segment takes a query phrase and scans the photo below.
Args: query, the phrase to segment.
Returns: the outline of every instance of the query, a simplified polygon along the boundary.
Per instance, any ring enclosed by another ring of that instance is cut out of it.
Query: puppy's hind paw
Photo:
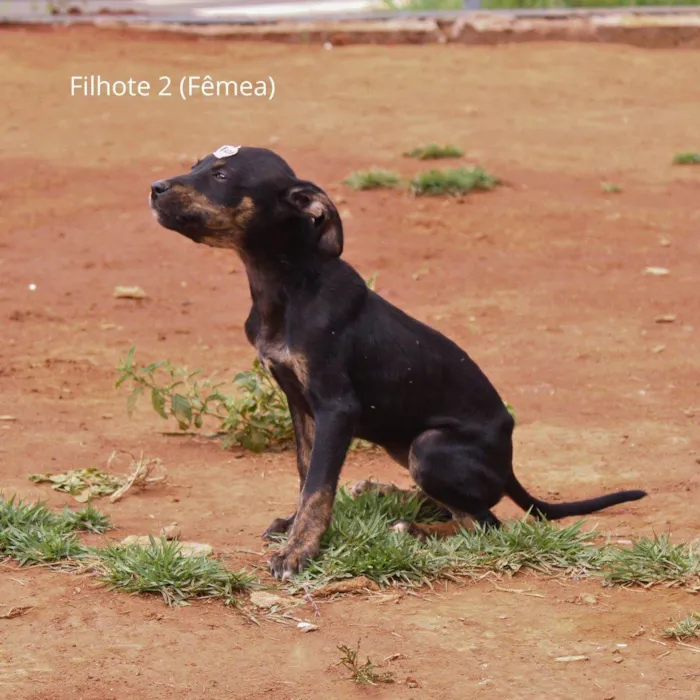
[[[411,523],[404,520],[400,520],[389,526],[389,530],[393,532],[413,534],[413,527]]]

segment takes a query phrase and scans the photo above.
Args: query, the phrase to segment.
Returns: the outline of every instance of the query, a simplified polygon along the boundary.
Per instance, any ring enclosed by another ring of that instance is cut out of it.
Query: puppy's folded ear
[[[339,257],[343,250],[343,228],[339,213],[327,194],[314,183],[306,181],[298,181],[285,192],[284,199],[299,214],[310,217],[318,234],[318,246],[321,251],[333,257]]]

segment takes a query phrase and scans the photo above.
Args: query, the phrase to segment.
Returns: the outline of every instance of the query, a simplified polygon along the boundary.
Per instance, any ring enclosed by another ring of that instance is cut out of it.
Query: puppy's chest
[[[270,372],[283,370],[286,374],[290,372],[303,387],[307,386],[308,382],[308,364],[305,357],[300,353],[291,349],[284,341],[278,340],[273,340],[257,339],[255,345],[259,359],[263,366]]]

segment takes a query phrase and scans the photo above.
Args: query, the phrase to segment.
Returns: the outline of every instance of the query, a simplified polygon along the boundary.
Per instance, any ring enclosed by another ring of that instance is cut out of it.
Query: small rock
[[[5,421],[10,422],[15,421],[18,419],[14,416],[10,415],[0,415],[0,421]]]
[[[655,318],[655,322],[658,323],[672,323],[676,321],[677,316],[673,314],[669,314],[667,315],[662,315]]]
[[[175,540],[179,539],[181,534],[181,530],[177,523],[173,523],[173,524],[163,527],[160,532],[160,536],[165,538],[167,540]]]
[[[319,628],[317,626],[305,621],[298,623],[297,628],[303,633],[307,633],[315,631]]]
[[[592,605],[594,605],[597,603],[597,599],[595,595],[589,594],[585,594],[581,595],[581,600],[585,603]]]
[[[652,350],[653,353],[658,354],[664,351],[666,346],[664,345],[656,345]]]
[[[406,680],[406,683],[409,688],[418,688],[419,686],[418,682],[412,677],[408,676]]]
[[[213,552],[213,547],[207,544],[192,542],[182,542],[179,552],[184,556],[210,556]]]
[[[251,593],[250,598],[251,603],[258,608],[269,609],[284,603],[284,599],[277,595],[263,591],[258,591]]]
[[[181,542],[179,549],[182,556],[210,556],[213,552],[211,545],[193,542]],[[134,545],[146,548],[151,547],[151,538],[147,535],[143,536],[131,535],[124,538],[121,542],[121,546],[127,546]],[[155,543],[159,544],[158,539]]]
[[[116,286],[114,292],[114,296],[117,298],[143,299],[147,297],[147,295],[141,287],[135,286]]]
[[[613,658],[613,661],[618,664],[623,662],[624,660],[625,659],[621,656],[617,656]]]
[[[670,274],[670,270],[666,268],[659,267],[655,267],[646,267],[643,273],[655,276],[664,276]]]
[[[572,656],[568,656],[558,657],[555,659],[557,662],[561,662],[566,663],[570,662],[587,661],[589,657],[582,655],[574,655]]]

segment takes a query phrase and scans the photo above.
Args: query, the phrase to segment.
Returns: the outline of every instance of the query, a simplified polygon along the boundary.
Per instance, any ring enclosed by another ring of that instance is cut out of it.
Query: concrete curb
[[[652,48],[700,48],[700,9],[693,13],[646,14],[632,11],[530,17],[492,12],[474,12],[448,17],[322,19],[312,20],[256,21],[208,24],[110,17],[91,18],[55,23],[42,22],[37,26],[50,27],[93,26],[102,30],[134,31],[239,40],[266,41],[302,44],[323,44],[336,46],[366,44],[444,44],[481,45],[535,41],[573,41],[628,44]],[[33,27],[35,22],[5,22],[6,27],[14,26]]]

